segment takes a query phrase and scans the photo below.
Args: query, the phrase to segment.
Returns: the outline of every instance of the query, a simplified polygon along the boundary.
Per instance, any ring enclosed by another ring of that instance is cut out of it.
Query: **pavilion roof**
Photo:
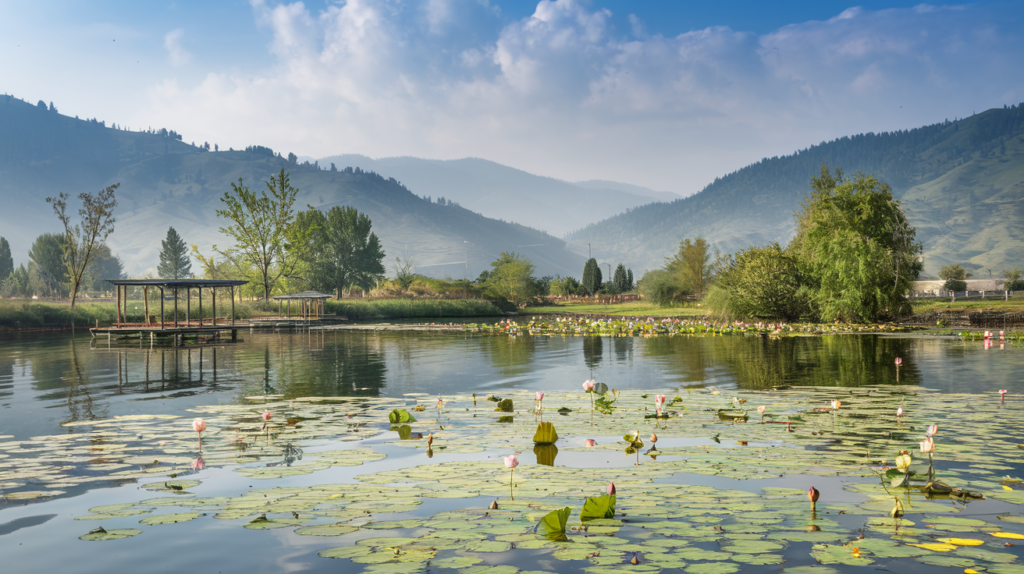
[[[226,280],[204,279],[107,279],[106,281],[112,284],[120,286],[149,286],[179,288],[222,287],[240,286],[249,283],[245,280]]]

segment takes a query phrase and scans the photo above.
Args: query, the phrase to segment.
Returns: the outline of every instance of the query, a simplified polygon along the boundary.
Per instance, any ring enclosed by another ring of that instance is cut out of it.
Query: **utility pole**
[[[591,248],[591,244],[589,242],[588,245],[588,259],[591,258],[592,258]]]

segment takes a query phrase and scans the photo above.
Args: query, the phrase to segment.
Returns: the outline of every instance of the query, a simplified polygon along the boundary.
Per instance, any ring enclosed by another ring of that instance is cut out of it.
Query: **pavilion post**
[[[121,291],[121,285],[115,285],[116,289],[115,300],[117,311],[117,316],[116,321],[117,327],[121,327],[121,307],[120,303]]]
[[[234,293],[235,287],[232,285],[230,289],[231,293],[231,325],[233,326],[235,323],[235,297]]]
[[[161,317],[160,328],[162,331],[165,327],[165,291],[163,286],[159,287],[161,293],[160,297],[160,315]]]
[[[190,308],[191,296],[190,287],[186,287],[186,326],[191,328],[190,312]]]
[[[213,326],[216,327],[217,323],[216,300],[216,288],[211,286],[212,298],[212,308]]]
[[[174,302],[174,327],[177,328],[178,326],[178,288],[174,286],[173,290]]]
[[[148,303],[148,286],[143,286],[144,302],[145,323],[147,327],[150,325],[150,319]]]
[[[203,325],[202,296],[202,289],[201,285],[198,289],[199,316],[199,326],[202,327]]]

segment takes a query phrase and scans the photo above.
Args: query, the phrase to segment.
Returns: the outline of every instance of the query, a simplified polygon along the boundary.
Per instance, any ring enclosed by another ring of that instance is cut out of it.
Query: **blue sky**
[[[1024,100],[1024,3],[993,1],[950,5],[892,1],[705,2],[430,0],[368,0],[292,2],[230,0],[223,2],[124,2],[120,1],[5,3],[0,27],[0,89],[29,101],[53,101],[61,112],[132,127],[168,127],[189,140],[239,148],[256,143],[314,158],[350,152],[379,157],[405,155],[443,159],[475,156],[566,180],[611,179],[687,194],[748,163],[848,134],[910,128]]]

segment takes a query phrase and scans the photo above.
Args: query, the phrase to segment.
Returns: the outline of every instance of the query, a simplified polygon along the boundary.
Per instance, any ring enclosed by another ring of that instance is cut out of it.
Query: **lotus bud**
[[[652,432],[652,433],[650,437],[650,442],[652,443],[656,443],[658,439],[657,434]]]
[[[583,388],[585,392],[592,392],[595,386],[596,382],[592,380],[588,380],[583,383]]]
[[[489,509],[492,510],[498,510],[499,508],[497,501],[498,500],[494,500],[489,506]]]
[[[428,435],[427,441],[428,449],[431,448],[433,441],[433,435],[432,433]]]
[[[631,564],[636,565],[640,563],[637,552],[635,552],[631,560],[630,559]]]
[[[902,358],[898,357],[896,357],[894,362],[896,366],[901,366],[902,364]]]
[[[904,411],[902,407],[898,407],[896,413],[897,418],[901,417],[904,413]]]
[[[766,406],[765,405],[761,405],[757,407],[757,411],[758,413],[763,415],[764,414],[766,410]]]
[[[265,410],[262,415],[262,420],[266,422],[270,421],[271,419],[271,414],[269,410]]]
[[[507,457],[505,457],[504,462],[506,468],[512,469],[519,465],[519,459],[514,455],[510,455]]]
[[[808,498],[812,503],[816,503],[819,499],[820,493],[815,487],[811,486],[807,491]]]
[[[831,407],[834,411],[839,409],[841,405],[841,401],[839,400],[831,400]]]
[[[593,439],[586,439],[585,443],[585,447],[593,447],[597,444],[595,440]]]
[[[607,486],[606,489],[608,495],[615,495],[616,493],[616,488],[614,484],[610,482]]]
[[[932,438],[929,437],[920,442],[920,449],[922,453],[929,454],[934,452],[934,442]]]
[[[545,393],[540,391],[536,391],[538,392],[535,392],[535,401],[542,401],[545,395]]]
[[[207,426],[205,421],[201,418],[196,418],[192,421],[192,425],[195,432],[200,433],[206,430]]]
[[[938,425],[931,425],[926,428],[926,436],[930,438],[936,435],[938,431]]]
[[[1005,395],[1008,391],[1004,389],[1001,389],[998,391],[1000,395],[1000,404],[1003,404]]]

